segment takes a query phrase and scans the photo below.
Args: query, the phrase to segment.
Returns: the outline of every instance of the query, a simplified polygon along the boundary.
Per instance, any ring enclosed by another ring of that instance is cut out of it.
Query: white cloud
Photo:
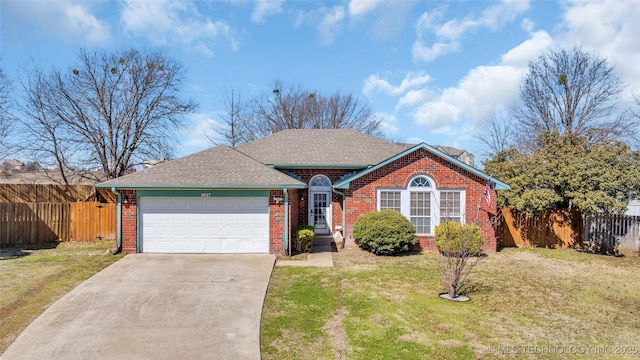
[[[200,113],[190,114],[185,126],[181,131],[180,139],[187,139],[179,144],[176,155],[179,157],[185,156],[208,148],[213,146],[207,135],[211,136],[215,135],[211,127],[217,124],[210,114]]]
[[[528,39],[516,47],[510,50],[505,54],[502,55],[501,60],[503,64],[521,68],[526,68],[530,62],[536,59],[546,50],[554,45],[554,41],[546,31],[538,31],[531,34],[529,39]]]
[[[432,96],[432,91],[427,88],[422,88],[424,89],[410,90],[404,95],[399,99],[398,104],[396,108],[397,109],[404,106],[413,106],[422,103]]]
[[[439,42],[434,43],[433,46],[430,47],[426,45],[421,41],[415,41],[412,47],[412,54],[414,59],[419,60],[426,61],[430,61],[435,59],[441,56],[446,54],[455,52],[459,50],[460,46],[458,42],[443,43]]]
[[[158,44],[181,44],[193,47],[206,55],[212,55],[211,45],[220,38],[228,39],[232,50],[237,50],[238,41],[235,37],[230,26],[225,21],[214,21],[201,15],[192,2],[173,1],[169,2],[143,1],[126,0],[120,15],[125,30],[137,36],[143,36]]]
[[[395,115],[385,112],[375,113],[375,116],[381,119],[380,127],[383,133],[388,137],[392,137],[397,134],[399,130],[397,126],[398,121]]]
[[[323,17],[319,24],[317,26],[318,33],[320,37],[321,42],[326,45],[332,44],[337,34],[341,28],[341,24],[345,17],[345,11],[344,7],[340,6],[334,6],[333,8],[325,10]]]
[[[285,0],[255,0],[256,4],[252,12],[250,17],[252,22],[260,23],[264,22],[267,17],[278,14],[282,12],[282,4]]]
[[[563,16],[563,26],[566,31],[559,40],[562,46],[566,48],[576,45],[581,45],[586,50],[593,50],[599,56],[607,59],[609,63],[631,90],[640,88],[640,43],[637,38],[640,33],[640,2],[632,1],[592,2],[570,1],[566,5],[566,10]]]
[[[352,16],[360,16],[368,13],[376,9],[380,3],[380,0],[351,0],[348,5],[349,14]]]
[[[469,137],[471,132],[476,131],[490,113],[501,108],[506,108],[518,100],[520,82],[527,69],[529,62],[536,59],[542,51],[553,45],[553,41],[546,32],[539,31],[530,35],[531,37],[502,56],[501,64],[493,66],[480,66],[470,70],[457,86],[444,89],[435,99],[420,106],[413,112],[415,122],[428,128],[431,132],[435,133]]]
[[[432,12],[425,12],[419,19],[416,24],[417,38],[412,47],[413,60],[429,61],[433,60],[443,55],[454,52],[459,50],[460,46],[459,40],[463,38],[466,33],[480,27],[484,27],[496,30],[503,26],[507,22],[512,21],[520,14],[528,10],[529,5],[528,1],[511,0],[505,0],[501,3],[487,8],[477,17],[470,15],[463,18],[455,18],[443,23],[439,23],[443,16],[444,9],[439,9]],[[429,46],[430,41],[426,41],[430,34],[435,38],[433,45]]]
[[[529,18],[526,18],[522,20],[521,24],[521,28],[530,33],[531,32],[532,32],[535,27],[535,22]]]
[[[368,95],[375,91],[379,91],[391,95],[397,96],[402,94],[411,88],[424,85],[430,81],[431,77],[427,74],[423,72],[408,72],[405,76],[401,83],[397,86],[392,85],[389,81],[385,79],[379,74],[370,75],[365,81],[363,92]]]
[[[96,15],[92,14],[93,2],[61,1],[23,1],[21,2],[3,2],[2,11],[13,21],[18,21],[26,23],[37,24],[44,29],[43,33],[50,37],[55,36],[63,38],[66,42],[74,44],[79,43],[83,45],[102,45],[111,41],[111,29],[108,23],[99,19]]]

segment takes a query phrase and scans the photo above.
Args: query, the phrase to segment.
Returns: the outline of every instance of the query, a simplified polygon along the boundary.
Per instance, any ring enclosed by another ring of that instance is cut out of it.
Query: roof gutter
[[[122,251],[122,228],[121,211],[122,195],[117,191],[116,191],[115,187],[112,187],[111,190],[117,197],[117,232],[116,230],[117,235],[116,244],[117,244],[116,248],[112,253],[112,255],[116,255]]]
[[[291,255],[289,243],[290,239],[289,232],[289,196],[288,189],[284,187],[283,191],[284,195],[284,238],[284,242],[285,254]]]
[[[373,165],[351,164],[270,164],[269,167],[279,169],[365,169]]]
[[[265,186],[209,186],[211,187],[203,186],[159,185],[144,185],[122,184],[99,184],[95,187],[102,188],[112,188],[116,187],[120,189],[143,190],[177,190],[175,189],[184,190],[266,190],[291,188],[292,189],[302,189],[306,188],[306,184],[297,184]]]

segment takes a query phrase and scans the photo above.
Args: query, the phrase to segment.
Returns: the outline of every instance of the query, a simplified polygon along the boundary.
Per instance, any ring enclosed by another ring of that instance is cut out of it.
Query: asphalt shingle
[[[102,187],[116,187],[120,188],[135,187],[167,187],[172,188],[176,187],[195,188],[199,187],[208,188],[231,188],[235,187],[240,188],[254,187],[258,188],[304,186],[305,184],[289,176],[262,164],[259,162],[236,150],[222,144],[207,150],[161,164],[141,171],[104,182],[97,186]]]
[[[311,166],[334,165],[364,168],[368,166],[377,164],[405,150],[403,146],[395,144],[349,129],[292,129],[281,131],[257,140],[238,146],[238,150],[262,163],[277,166],[291,165],[296,166]]]

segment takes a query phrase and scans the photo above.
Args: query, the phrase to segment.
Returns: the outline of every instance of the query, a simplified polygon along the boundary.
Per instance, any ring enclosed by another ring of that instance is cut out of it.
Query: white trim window
[[[462,210],[461,195],[461,191],[446,190],[440,192],[440,219],[442,222],[447,221],[453,221],[457,222],[462,223]]]
[[[379,210],[383,210],[388,209],[397,211],[401,213],[401,191],[391,191],[381,190],[378,195],[379,201]]]
[[[432,235],[435,227],[441,222],[448,221],[464,222],[466,195],[464,190],[454,189],[436,189],[433,180],[423,175],[419,175],[410,179],[408,187],[404,189],[377,189],[377,210],[390,209],[401,212],[416,228],[416,233],[422,235]]]

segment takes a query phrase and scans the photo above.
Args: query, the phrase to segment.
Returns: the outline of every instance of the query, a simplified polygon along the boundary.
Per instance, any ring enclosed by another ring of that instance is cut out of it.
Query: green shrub
[[[301,225],[294,228],[292,233],[293,239],[293,245],[299,253],[304,253],[310,251],[313,245],[315,234],[313,226],[305,225]]]
[[[414,226],[403,215],[396,211],[390,210],[383,210],[361,216],[354,225],[353,231],[353,235],[362,249],[369,251],[377,255],[394,255],[409,251],[411,246],[417,243]]]
[[[484,242],[485,241],[481,233],[481,229],[478,225],[472,224],[462,224],[450,221],[439,224],[435,229],[435,243],[439,250],[444,254],[449,254],[458,256],[465,255],[474,255],[478,254],[483,250]]]

